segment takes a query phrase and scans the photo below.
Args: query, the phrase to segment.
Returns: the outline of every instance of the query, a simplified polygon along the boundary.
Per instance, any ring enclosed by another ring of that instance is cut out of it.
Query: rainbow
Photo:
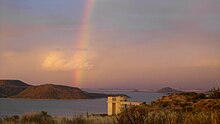
[[[84,10],[83,11],[83,15],[81,21],[81,25],[79,35],[78,41],[76,47],[76,48],[80,49],[84,50],[82,49],[87,49],[90,38],[90,17],[92,13],[92,10],[95,0],[85,0]],[[83,78],[84,74],[84,70],[82,69],[77,69],[75,70],[74,71],[74,85],[79,86],[81,85]],[[84,64],[87,60],[87,53],[85,52],[81,52],[80,54],[80,58],[82,58],[82,64]]]

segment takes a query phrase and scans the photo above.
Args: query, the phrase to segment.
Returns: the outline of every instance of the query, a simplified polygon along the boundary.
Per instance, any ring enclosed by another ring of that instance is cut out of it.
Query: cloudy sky
[[[166,86],[188,89],[197,88],[208,89],[218,85],[214,82],[220,79],[220,0],[0,0],[0,79],[19,79],[34,85],[48,83],[62,84],[66,85],[93,88],[132,88],[147,89],[160,88]],[[80,48],[79,35],[83,36],[88,35],[87,43]],[[80,82],[76,79],[77,72],[81,77]],[[92,5],[88,11],[86,5],[90,2]],[[87,20],[82,21],[86,16]]]

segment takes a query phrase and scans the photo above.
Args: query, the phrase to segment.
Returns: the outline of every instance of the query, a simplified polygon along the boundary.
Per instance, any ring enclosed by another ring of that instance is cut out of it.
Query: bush
[[[4,119],[0,118],[0,124],[3,124],[3,120]]]
[[[70,119],[64,118],[61,120],[61,124],[86,124],[86,120],[81,116],[76,116],[78,117]]]
[[[32,123],[37,124],[55,124],[55,122],[51,116],[47,114],[49,113],[42,111],[41,112],[37,114],[33,114],[25,115],[22,117],[21,122],[23,124],[28,124]]]
[[[1,120],[0,123],[0,124],[4,122],[5,123],[10,123],[8,124],[13,123],[18,123],[19,121],[19,116],[18,115],[14,115],[10,117],[8,116],[4,117],[3,119],[0,119]]]
[[[136,106],[122,112],[120,115],[116,116],[116,120],[115,124],[220,124],[220,111],[206,111],[195,112],[179,111],[175,111],[168,109],[158,109],[152,110],[148,108],[140,107],[138,107]]]
[[[220,99],[220,89],[216,89],[214,88],[210,91],[211,95],[210,93],[210,98],[215,99]]]
[[[193,101],[201,99],[206,99],[206,95],[203,93],[187,92],[183,93],[178,94],[181,95],[186,96],[188,100]]]

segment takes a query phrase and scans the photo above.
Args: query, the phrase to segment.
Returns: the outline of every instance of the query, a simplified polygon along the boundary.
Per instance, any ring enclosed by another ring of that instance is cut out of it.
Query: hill
[[[159,93],[180,93],[184,91],[177,90],[169,87],[165,87],[157,91]]]
[[[0,98],[4,98],[8,97],[13,96],[21,92],[27,88],[31,86],[31,85],[25,83],[19,80],[0,80]]]
[[[83,99],[100,98],[107,97],[107,95],[106,94],[90,93],[83,91],[81,89],[74,87],[65,86],[61,85],[47,84],[43,84],[45,85],[33,86],[28,88],[16,95],[10,98],[14,98],[31,99]]]

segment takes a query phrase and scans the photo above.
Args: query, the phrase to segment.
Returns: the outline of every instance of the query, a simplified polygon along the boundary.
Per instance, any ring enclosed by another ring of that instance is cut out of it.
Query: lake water
[[[100,114],[107,113],[107,98],[97,99],[91,99],[71,100],[29,100],[17,99],[1,98],[0,101],[0,116],[11,115],[22,115],[20,114],[35,112],[46,111],[50,114],[56,116],[54,115],[61,116],[69,116],[74,115],[85,114],[88,112],[89,114],[93,113],[96,114]],[[154,100],[158,99],[160,97],[165,95],[163,94],[158,93],[138,92],[112,92],[92,91],[95,92],[111,94],[125,94],[131,97],[128,101],[144,102],[149,103]]]

